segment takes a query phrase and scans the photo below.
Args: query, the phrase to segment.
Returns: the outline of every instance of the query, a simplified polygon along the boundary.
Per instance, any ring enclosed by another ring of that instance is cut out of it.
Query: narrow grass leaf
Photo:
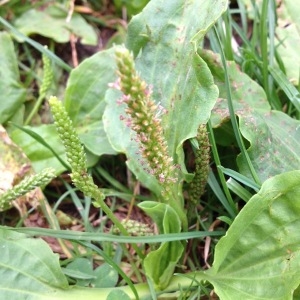
[[[216,28],[214,26],[214,32],[216,36],[216,39],[218,42],[221,55],[220,55],[224,70],[225,79],[225,83],[227,98],[228,107],[230,115],[230,119],[232,124],[234,133],[238,144],[241,151],[241,155],[244,159],[246,163],[250,173],[253,179],[256,183],[260,183],[260,181],[255,169],[254,168],[247,152],[246,149],[245,145],[240,132],[237,120],[235,114],[232,97],[230,81],[229,80],[229,75],[227,69],[227,64],[225,60],[225,56],[222,47]]]
[[[63,230],[55,230],[43,228],[18,228],[4,227],[0,226],[1,228],[31,235],[46,236],[50,236],[54,237],[77,241],[95,241],[99,242],[106,241],[110,242],[127,243],[155,243],[173,241],[177,241],[190,239],[197,238],[203,238],[207,236],[222,236],[224,233],[224,231],[203,231],[185,232],[169,234],[161,234],[153,236],[119,236],[111,234],[97,233],[79,232]]]
[[[237,214],[237,213],[233,200],[231,201],[233,202],[229,202],[224,193],[218,182],[213,173],[214,172],[210,172],[209,175],[208,179],[208,183],[213,192],[220,202],[230,215],[233,219]],[[228,191],[230,193],[227,186],[226,184],[226,188]],[[226,182],[225,179],[224,177],[224,181]]]
[[[13,34],[20,38],[32,46],[36,49],[41,53],[43,53],[49,57],[51,59],[59,66],[65,70],[69,72],[73,69],[60,58],[57,56],[51,51],[45,48],[44,46],[28,37],[23,34],[8,22],[0,16],[0,23],[5,27],[10,30]]]
[[[278,68],[273,66],[269,66],[268,68],[271,74],[276,81],[280,88],[284,91],[288,98],[300,113],[300,94],[296,87],[291,83],[283,72]]]
[[[252,196],[252,194],[248,191],[241,185],[238,182],[231,178],[230,177],[227,181],[228,188],[237,195],[243,200],[246,202],[250,201],[249,200]]]
[[[225,168],[221,166],[218,166],[219,169],[225,174],[235,179],[241,183],[253,189],[257,192],[259,191],[260,187],[259,185],[258,185],[253,181],[247,177],[235,171],[228,168]]]
[[[47,143],[45,139],[40,135],[36,132],[35,132],[28,127],[23,127],[18,125],[14,123],[12,123],[13,125],[30,136],[39,143],[51,151],[51,152],[65,168],[67,170],[71,169],[70,168],[70,167],[57,153],[49,143]]]

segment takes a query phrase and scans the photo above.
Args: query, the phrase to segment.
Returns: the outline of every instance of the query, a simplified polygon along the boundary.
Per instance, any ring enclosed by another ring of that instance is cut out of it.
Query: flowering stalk
[[[126,229],[130,236],[150,236],[154,235],[154,230],[150,228],[148,224],[146,224],[139,222],[138,221],[129,219],[129,220],[124,219],[124,220],[121,221],[122,224]],[[112,233],[119,234],[120,232],[118,228],[114,228]]]
[[[47,93],[51,86],[53,78],[53,72],[51,66],[51,61],[48,56],[44,53],[42,55],[42,59],[44,68],[44,72],[43,77],[42,84],[39,91],[40,97],[45,97]]]
[[[145,82],[141,80],[134,67],[133,59],[128,50],[124,48],[116,50],[116,54],[119,80],[119,88],[124,94],[120,101],[127,104],[126,112],[129,116],[127,123],[136,133],[136,139],[140,144],[141,154],[148,164],[150,173],[156,177],[163,189],[163,195],[166,201],[172,195],[172,187],[175,181],[176,183],[175,168],[172,159],[169,155],[167,147],[167,143],[164,137],[161,121],[156,114],[159,108],[151,98],[151,91]]]
[[[202,124],[198,128],[196,139],[198,143],[198,148],[195,154],[195,175],[192,182],[190,184],[189,197],[190,195],[189,211],[193,215],[192,211],[199,201],[200,197],[204,193],[207,182],[209,172],[210,152],[210,146],[206,128],[206,125]],[[190,215],[190,213],[187,214]]]
[[[43,77],[41,86],[39,92],[39,96],[31,112],[27,118],[24,124],[28,125],[34,116],[37,112],[42,102],[50,88],[52,84],[53,78],[53,71],[51,67],[51,61],[47,55],[43,53],[42,57],[43,65]]]
[[[101,207],[110,220],[112,221],[123,235],[128,235],[127,231],[121,223],[116,217],[104,201],[105,196],[102,192],[94,183],[93,179],[87,172],[86,156],[82,145],[72,123],[72,122],[62,104],[56,97],[50,97],[49,101],[57,130],[60,138],[65,148],[66,155],[72,171],[71,178],[76,187],[86,195],[96,200],[93,204],[97,207]],[[139,249],[134,245],[133,247],[141,257],[142,255]]]
[[[127,106],[125,111],[128,117],[121,116],[121,119],[125,119],[127,124],[136,134],[136,140],[139,144],[141,154],[147,165],[145,169],[157,179],[162,189],[162,201],[169,204],[175,209],[183,223],[183,227],[186,227],[186,217],[183,208],[183,202],[177,191],[177,186],[178,174],[172,158],[169,154],[168,149],[167,142],[164,136],[163,128],[159,116],[164,110],[151,99],[152,90],[140,77],[135,69],[133,57],[126,48],[116,48],[116,58],[119,80],[110,86],[122,91],[123,95],[118,103],[125,103]]]
[[[72,180],[76,187],[82,191],[86,195],[92,197],[98,201],[98,199],[105,199],[103,194],[94,183],[92,177],[87,174],[86,155],[84,151],[83,147],[75,130],[71,120],[68,116],[60,101],[58,101],[56,97],[51,97],[49,101],[55,122],[56,127],[61,140],[65,148],[67,159],[71,167],[72,172],[71,176]]]
[[[7,209],[11,207],[11,202],[21,196],[33,190],[38,187],[48,184],[55,176],[55,174],[54,169],[50,168],[48,168],[44,170],[37,174],[26,177],[18,184],[14,186],[14,187],[6,191],[2,194],[0,196],[0,211],[6,210]]]

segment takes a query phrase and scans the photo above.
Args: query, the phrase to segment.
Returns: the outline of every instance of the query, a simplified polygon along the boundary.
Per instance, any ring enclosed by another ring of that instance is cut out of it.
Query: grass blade
[[[225,57],[216,27],[214,25],[213,29],[217,41],[219,46],[221,58],[223,64],[225,76],[226,90],[227,90],[228,108],[230,113],[230,117],[234,133],[239,147],[241,151],[241,154],[244,158],[248,165],[248,167],[252,176],[254,180],[257,184],[261,184],[258,176],[253,166],[249,156],[246,150],[246,148],[241,135],[238,124],[235,114],[233,104],[231,93],[231,89],[229,79]]]
[[[28,134],[29,135],[52,152],[53,154],[59,161],[67,170],[70,170],[70,166],[65,162],[60,157],[55,151],[40,135],[33,131],[27,128],[23,127],[20,126],[14,123],[12,123],[13,125],[22,131]]]
[[[40,52],[45,54],[59,66],[65,70],[69,72],[73,69],[61,59],[52,52],[33,40],[23,34],[14,27],[8,22],[0,16],[0,23],[5,27],[11,31],[14,35],[20,38],[32,46]]]
[[[57,230],[42,228],[13,228],[4,226],[0,226],[0,228],[3,228],[7,230],[11,230],[24,233],[30,235],[49,236],[57,238],[61,238],[69,240],[78,241],[93,241],[102,242],[107,241],[107,242],[130,243],[155,243],[184,240],[196,238],[203,238],[207,236],[221,236],[225,233],[222,231],[204,231],[184,232],[173,234],[162,234],[151,236],[121,236],[110,234],[94,232],[79,232],[67,230]]]
[[[296,87],[291,83],[289,81],[283,72],[278,68],[273,66],[269,66],[268,69],[275,80],[280,87],[285,93],[288,98],[293,104],[300,113],[300,94]]]

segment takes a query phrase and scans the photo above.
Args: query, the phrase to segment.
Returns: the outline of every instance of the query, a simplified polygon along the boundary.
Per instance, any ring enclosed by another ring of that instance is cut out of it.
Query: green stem
[[[123,235],[127,236],[129,235],[126,229],[114,214],[110,208],[107,205],[103,199],[102,194],[98,189],[92,192],[92,196],[96,201],[107,216],[114,224],[120,231]],[[143,254],[136,244],[132,244],[132,246],[140,258],[144,258],[144,256]]]
[[[26,120],[25,119],[24,125],[28,125],[31,121],[35,115],[38,111],[44,98],[45,98],[45,93],[44,95],[40,94],[34,106]]]
[[[117,290],[122,291],[128,295],[130,299],[135,300],[137,299],[133,292],[129,286],[108,288],[87,288],[76,286],[74,286],[69,289],[65,290],[60,289],[56,291],[55,297],[52,295],[41,297],[41,299],[69,300],[84,300],[88,299],[90,300],[107,299],[108,295],[113,291]],[[201,281],[207,280],[207,273],[198,271],[200,272],[189,273],[183,276],[174,275],[171,280],[167,288],[162,291],[156,292],[157,296],[168,293],[173,293],[177,291],[182,291],[187,290],[198,287]],[[143,300],[150,299],[151,295],[151,291],[146,283],[139,284],[135,284],[134,286],[138,293],[139,299]]]

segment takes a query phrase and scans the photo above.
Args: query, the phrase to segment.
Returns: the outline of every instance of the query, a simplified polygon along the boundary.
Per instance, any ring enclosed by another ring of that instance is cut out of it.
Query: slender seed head
[[[155,176],[163,188],[164,198],[172,197],[171,192],[176,176],[175,171],[175,167],[172,163],[172,159],[169,155],[166,139],[165,140],[161,121],[159,117],[164,110],[152,100],[152,87],[148,86],[141,78],[135,69],[133,57],[126,48],[116,48],[116,59],[119,78],[117,82],[120,89],[124,94],[122,98],[127,107],[125,111],[130,117],[130,126],[136,133],[137,140],[140,145],[141,156],[146,160],[150,168],[149,172]],[[109,86],[115,86],[113,84]]]
[[[43,186],[47,184],[55,177],[55,173],[54,169],[50,168],[47,168],[39,173],[34,175],[29,176],[23,179],[20,183],[16,185],[12,188],[6,191],[2,194],[0,196],[0,211],[6,210],[7,209],[11,207],[11,202],[21,196],[35,189],[35,188]]]
[[[57,130],[60,137],[64,145],[67,158],[72,170],[71,178],[76,187],[82,191],[86,196],[89,196],[95,199],[104,199],[104,195],[94,183],[92,178],[87,172],[87,168],[86,157],[84,149],[72,123],[72,122],[62,104],[56,97],[51,97],[49,101]]]
[[[49,90],[51,86],[53,78],[53,72],[51,66],[51,61],[47,55],[43,54],[42,57],[44,68],[43,72],[44,71],[42,83],[39,93],[44,97]]]
[[[195,157],[195,176],[193,180],[190,185],[190,199],[193,204],[197,204],[202,194],[204,193],[207,182],[209,171],[210,151],[210,147],[206,127],[205,125],[200,125],[198,129],[197,137],[196,138],[198,142],[199,147],[196,152]]]

